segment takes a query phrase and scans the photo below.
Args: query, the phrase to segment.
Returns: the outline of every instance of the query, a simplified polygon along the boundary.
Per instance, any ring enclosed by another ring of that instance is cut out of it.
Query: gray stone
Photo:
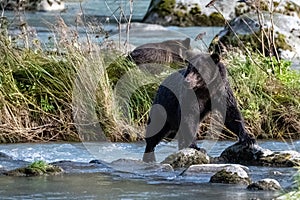
[[[224,169],[229,169],[227,168],[235,169],[236,167],[236,171],[239,171],[241,167],[244,171],[248,172],[249,170],[249,168],[245,166],[237,164],[200,164],[196,165],[193,165],[188,168],[184,173],[184,175],[189,175],[187,176],[194,175],[202,173],[215,173]]]
[[[251,146],[247,146],[243,145],[237,143],[225,149],[221,154],[219,158],[213,160],[220,160],[224,163],[236,163],[244,165],[266,166],[271,167],[292,167],[300,165],[300,153],[295,151],[288,151],[274,152],[267,149],[262,148],[256,144]]]
[[[299,166],[300,164],[300,153],[295,151],[282,151],[278,152],[274,152],[271,154],[264,156],[262,156],[259,160],[260,165],[264,166],[275,167],[292,167]]]
[[[206,0],[171,0],[167,1],[157,0],[152,0],[143,21],[149,23],[153,23],[165,25],[205,25],[203,26],[211,25],[209,26],[223,25],[224,23],[223,18],[230,20],[238,16],[251,12],[255,11],[257,8],[249,3],[245,3],[237,1],[227,0],[220,0],[216,1]],[[272,8],[274,13],[283,13],[284,15],[295,16],[300,16],[300,5],[299,1],[295,0],[272,0],[273,4]],[[262,11],[269,11],[271,0],[261,0],[260,2],[259,9]],[[251,2],[251,0],[247,0],[247,2]]]
[[[251,181],[249,177],[247,172],[241,167],[232,166],[228,166],[214,174],[211,178],[210,181],[212,183],[216,183],[233,184],[237,184],[248,185]]]
[[[230,23],[230,28],[228,25],[222,30],[218,33],[209,46],[209,50],[213,52],[220,53],[235,50],[246,52],[245,47],[250,45],[252,49],[263,52],[263,46],[267,56],[270,50],[268,48],[267,39],[265,39],[265,43],[266,44],[262,45],[260,40],[261,34],[260,27],[261,25],[266,32],[273,27],[271,27],[271,21],[269,13],[263,13],[264,22],[259,22],[258,18],[256,13],[249,13],[233,19]],[[297,52],[300,52],[300,19],[297,17],[291,16],[275,13],[273,17],[275,38],[275,49],[272,49],[274,55],[276,49],[280,58],[288,60],[293,61],[293,64],[298,65],[300,62],[300,54]]]
[[[192,165],[199,164],[205,164],[209,163],[209,158],[207,154],[201,151],[199,151],[195,149],[189,148],[185,148],[187,149],[183,149],[169,156],[163,161],[161,162],[164,164],[169,164],[174,168],[188,167]]]
[[[274,179],[272,179],[266,178],[250,184],[251,185],[248,185],[247,189],[250,190],[259,190],[272,191],[281,190],[282,188],[278,181]]]

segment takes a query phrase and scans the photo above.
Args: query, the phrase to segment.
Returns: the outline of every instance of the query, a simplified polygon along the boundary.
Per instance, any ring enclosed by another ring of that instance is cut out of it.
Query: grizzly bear
[[[255,144],[255,140],[245,129],[244,121],[238,107],[227,77],[226,69],[223,63],[219,62],[219,58],[216,54],[211,55],[207,54],[199,54],[191,59],[187,68],[170,75],[161,85],[158,90],[151,109],[148,124],[146,131],[146,146],[143,158],[144,162],[154,162],[155,158],[154,151],[155,147],[163,138],[172,139],[178,134],[178,143],[179,149],[189,147],[198,148],[194,141],[197,132],[199,124],[212,109],[212,108],[225,111],[225,115],[224,124],[226,128],[238,136],[238,142],[247,145]]]

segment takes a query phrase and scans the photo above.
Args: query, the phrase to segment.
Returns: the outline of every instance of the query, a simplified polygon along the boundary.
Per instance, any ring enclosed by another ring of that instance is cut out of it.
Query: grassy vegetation
[[[277,61],[274,56],[271,61],[270,58],[264,57],[258,54],[252,54],[251,59],[247,56],[243,59],[241,55],[238,56],[234,55],[228,56],[227,60],[231,82],[237,99],[249,130],[252,133],[259,139],[275,138],[294,139],[299,138],[300,130],[300,72],[289,68],[291,63],[283,60]]]
[[[0,143],[54,141],[64,140],[69,141],[92,140],[128,141],[134,141],[142,139],[143,129],[151,103],[161,77],[152,77],[141,70],[108,41],[112,51],[101,50],[101,45],[91,43],[88,38],[77,38],[78,34],[66,26],[60,18],[57,25],[54,29],[55,35],[46,44],[42,44],[35,38],[29,38],[26,32],[14,37],[7,32],[7,27],[1,26],[0,41]],[[118,81],[124,84],[117,85]],[[130,91],[130,96],[126,95]]]
[[[91,51],[91,43],[85,42],[80,43],[76,34],[65,25],[63,21],[59,21],[59,26],[57,26],[56,35],[57,40],[45,44],[46,48],[40,44],[38,40],[29,38],[26,32],[15,37],[9,33],[3,22],[0,27],[0,99],[0,143],[23,142],[52,141],[62,140],[73,141],[78,141],[82,139],[98,139],[103,136],[90,129],[93,124],[93,117],[90,117],[86,110],[89,106],[94,106],[93,111],[97,116],[97,123],[100,123],[105,135],[109,140],[116,141],[130,139],[128,135],[124,136],[124,132],[126,124],[118,121],[113,114],[113,90],[111,86],[114,81],[113,77],[110,82],[105,68],[111,60],[105,61],[105,54],[101,52],[97,46]],[[88,133],[83,135],[78,133],[78,126],[83,127],[87,125],[85,129]],[[82,95],[74,93],[81,90]],[[111,58],[117,55],[110,55]],[[81,119],[76,121],[76,117]]]
[[[48,169],[50,165],[46,162],[42,160],[37,160],[39,161],[36,161],[32,163],[27,167],[30,168],[34,170],[34,169],[39,170],[45,173],[47,172],[47,167]]]
[[[0,143],[25,142],[56,141],[61,140],[71,141],[88,140],[133,141],[142,139],[144,129],[155,92],[160,82],[173,71],[169,66],[153,74],[139,68],[133,63],[127,59],[125,54],[118,51],[118,48],[111,47],[112,51],[101,50],[101,45],[92,43],[88,35],[84,41],[59,18],[57,27],[53,27],[55,34],[45,45],[35,38],[30,38],[24,26],[21,35],[16,36],[10,35],[7,28],[7,21],[1,17],[0,36]],[[290,69],[289,62],[263,57],[258,54],[252,54],[251,58],[240,55],[229,54],[225,60],[230,73],[230,80],[247,125],[248,130],[259,138],[299,138],[300,128],[300,77],[299,72]]]

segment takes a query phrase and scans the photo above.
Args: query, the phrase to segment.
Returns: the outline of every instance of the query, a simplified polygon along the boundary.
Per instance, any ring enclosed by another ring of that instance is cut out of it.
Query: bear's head
[[[209,85],[217,83],[215,82],[223,81],[226,77],[226,69],[224,65],[220,60],[221,60],[220,56],[217,54],[200,53],[195,55],[189,59],[188,60],[189,63],[186,71],[184,76],[187,87],[195,90],[201,88],[207,87]]]

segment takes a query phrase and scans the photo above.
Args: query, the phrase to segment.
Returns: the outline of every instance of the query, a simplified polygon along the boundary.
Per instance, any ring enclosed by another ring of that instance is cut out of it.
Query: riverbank
[[[55,30],[57,40],[52,40],[52,47],[45,49],[37,38],[28,38],[25,33],[14,41],[9,33],[2,30],[0,38],[1,72],[1,112],[0,139],[1,143],[55,141],[105,140],[114,141],[137,141],[143,139],[143,132],[147,119],[149,110],[158,85],[173,69],[168,68],[154,79],[141,71],[135,64],[125,59],[125,55],[113,41],[108,39],[100,45],[79,37],[61,21],[58,21],[58,25]],[[279,62],[274,59],[267,58],[254,54],[247,56],[240,54],[229,54],[224,60],[228,68],[231,79],[231,83],[249,131],[260,139],[278,139],[287,138],[298,139],[300,131],[300,99],[299,72],[290,69],[290,63],[283,60]],[[138,88],[129,99],[123,96],[124,90],[131,88]],[[229,134],[221,137],[223,139],[235,137]],[[141,84],[139,80],[148,80],[148,84]],[[129,76],[129,81],[124,81],[124,75]],[[205,135],[201,132],[199,138],[200,139]]]
[[[192,47],[206,52],[211,40],[217,33],[215,29],[205,29],[198,41],[193,40],[196,36],[179,33],[177,27],[166,28],[158,25],[148,25],[136,23],[130,23],[130,32],[126,34],[126,24],[120,26],[124,31],[121,36],[117,34],[119,30],[107,31],[107,26],[117,26],[117,22],[112,23],[100,21],[94,21],[87,17],[94,13],[88,10],[93,7],[91,2],[84,2],[83,7],[70,3],[68,12],[64,13],[59,17],[55,14],[39,14],[51,21],[56,15],[56,21],[47,25],[51,30],[52,34],[41,40],[30,26],[41,27],[41,22],[34,23],[37,17],[34,13],[19,14],[19,19],[11,22],[5,17],[1,18],[0,35],[0,81],[0,107],[1,111],[0,138],[0,143],[64,141],[101,141],[106,140],[116,142],[124,141],[128,142],[143,140],[145,127],[148,117],[148,113],[157,88],[161,81],[175,70],[167,66],[158,73],[147,73],[126,59],[127,53],[134,48],[131,44],[136,41],[140,43],[156,42],[169,39],[182,39],[190,36],[192,40]],[[243,115],[246,121],[247,129],[259,139],[300,139],[300,110],[299,106],[300,76],[298,71],[291,70],[289,62],[268,57],[264,57],[254,52],[245,56],[242,52],[228,51],[223,58],[223,62],[227,65],[231,84]],[[203,123],[197,138],[202,139],[206,137],[210,130],[208,124]],[[214,136],[218,139],[236,139],[231,133],[219,134]],[[87,9],[87,15],[73,14]],[[32,25],[26,22],[26,17],[30,17]],[[147,4],[144,2],[138,5],[147,8]],[[107,10],[102,17],[110,15]],[[110,2],[108,8],[115,3]],[[46,32],[44,27],[40,32]],[[199,33],[195,27],[195,32]]]

